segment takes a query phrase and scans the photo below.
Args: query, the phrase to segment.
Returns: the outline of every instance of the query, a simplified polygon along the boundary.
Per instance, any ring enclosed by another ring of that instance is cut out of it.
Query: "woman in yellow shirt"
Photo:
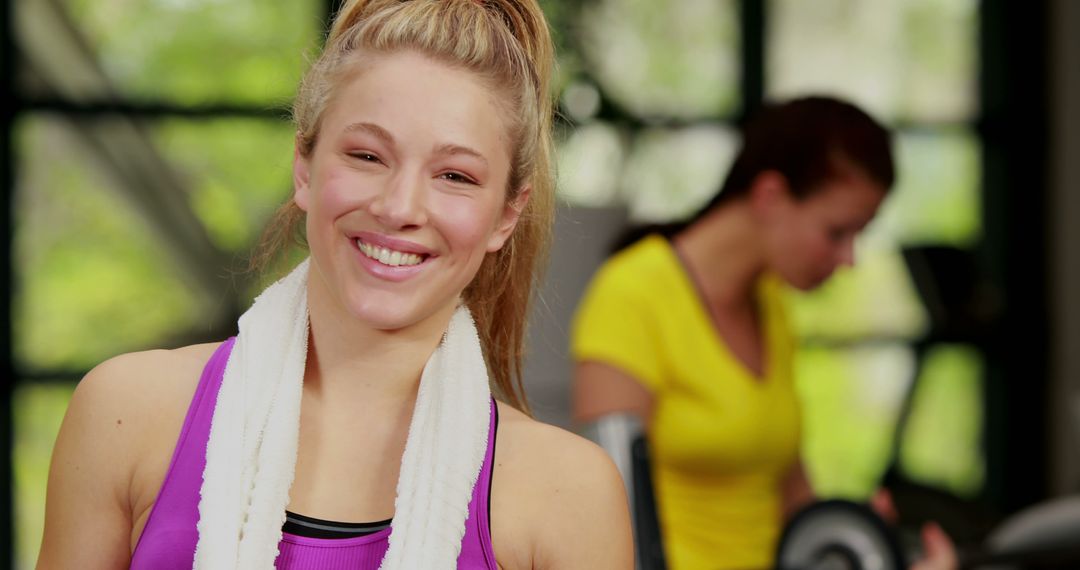
[[[672,569],[770,568],[784,516],[813,498],[798,459],[799,411],[792,380],[793,338],[780,295],[784,285],[806,290],[817,287],[840,266],[854,263],[854,237],[872,220],[895,177],[889,133],[865,113],[849,103],[814,96],[763,109],[745,127],[742,147],[719,194],[689,222],[659,229],[619,252],[598,271],[579,307],[572,333],[572,352],[576,362],[574,408],[576,420],[584,424],[617,414],[633,414],[644,423],[652,461],[652,475],[667,564]],[[943,542],[926,545],[933,554]]]

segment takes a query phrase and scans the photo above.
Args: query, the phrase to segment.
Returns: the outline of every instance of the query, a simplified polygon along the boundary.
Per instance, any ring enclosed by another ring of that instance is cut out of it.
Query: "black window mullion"
[[[741,115],[743,120],[761,105],[764,99],[766,34],[766,0],[739,0],[738,10],[740,22],[740,46],[741,72],[740,88],[741,102]]]
[[[1001,512],[1010,513],[1047,497],[1049,487],[1049,425],[1043,421],[1049,398],[1048,260],[1049,237],[1046,228],[1048,196],[1048,102],[1047,42],[1021,41],[1017,38],[1044,38],[1049,22],[1046,3],[1017,3],[1006,0],[983,0],[979,14],[979,88],[982,117],[980,127],[984,156],[982,163],[984,236],[980,247],[981,258],[1001,298],[1001,310],[990,339],[983,352],[986,359],[985,406],[986,498]]]
[[[160,118],[211,119],[227,117],[288,120],[291,111],[288,106],[267,107],[222,103],[188,106],[158,101],[104,100],[94,101],[77,101],[61,98],[33,98],[16,100],[17,113],[53,113],[73,116],[94,117],[106,115],[122,115],[134,118]]]

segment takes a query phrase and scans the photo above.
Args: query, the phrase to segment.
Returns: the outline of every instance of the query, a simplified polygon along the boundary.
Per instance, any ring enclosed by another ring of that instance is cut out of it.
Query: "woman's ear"
[[[496,227],[489,240],[487,251],[492,252],[498,251],[510,237],[518,221],[528,202],[531,191],[531,186],[524,186],[516,195],[513,199],[507,201],[504,207]]]
[[[294,195],[293,200],[302,211],[308,211],[308,206],[310,202],[310,160],[301,153],[298,144],[294,151],[293,170]]]
[[[767,170],[759,173],[754,179],[749,192],[749,198],[752,211],[759,219],[770,220],[775,218],[793,204],[793,198],[786,177],[782,174],[774,170]]]

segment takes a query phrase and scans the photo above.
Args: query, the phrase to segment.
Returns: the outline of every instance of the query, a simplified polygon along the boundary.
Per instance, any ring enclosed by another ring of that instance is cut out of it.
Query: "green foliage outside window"
[[[224,102],[272,107],[291,101],[308,55],[315,53],[319,45],[325,3],[313,1],[266,2],[257,0],[61,0],[119,92],[135,100],[171,101],[181,104]]]

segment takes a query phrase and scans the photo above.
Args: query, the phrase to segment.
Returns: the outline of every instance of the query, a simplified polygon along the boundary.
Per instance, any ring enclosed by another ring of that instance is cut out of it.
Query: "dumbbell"
[[[867,506],[845,500],[829,500],[812,504],[795,515],[784,529],[776,555],[777,567],[782,570],[905,570],[917,557],[917,542],[903,540],[897,532]],[[1080,568],[1080,533],[1073,540],[1061,539],[1023,544],[1015,543],[1004,549],[977,549],[958,552],[961,569],[987,568]],[[1073,524],[1071,520],[1059,517],[1060,524]]]

